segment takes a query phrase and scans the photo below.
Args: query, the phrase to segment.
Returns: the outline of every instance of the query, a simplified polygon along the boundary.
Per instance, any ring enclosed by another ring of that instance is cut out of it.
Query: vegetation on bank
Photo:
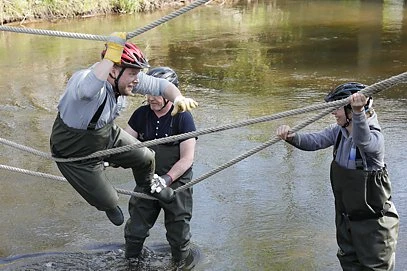
[[[133,13],[150,11],[171,5],[182,5],[186,2],[192,2],[188,0],[0,0],[0,20],[1,24],[12,23],[22,23],[35,20],[52,20],[56,19],[93,16],[99,14],[120,13]]]

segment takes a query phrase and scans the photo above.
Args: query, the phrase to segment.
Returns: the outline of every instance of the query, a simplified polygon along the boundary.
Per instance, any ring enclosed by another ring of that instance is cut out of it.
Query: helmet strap
[[[114,80],[115,86],[114,84],[113,88],[115,95],[116,99],[121,95],[119,89],[118,84],[119,86],[119,80],[124,72],[125,68],[124,66],[120,71],[118,76],[116,78],[111,75],[113,74],[109,73],[109,77],[110,75]]]
[[[159,111],[160,111],[166,107],[169,101],[170,100],[166,99],[163,97],[164,104],[163,105]]]
[[[353,120],[346,118],[346,123],[341,127],[345,128],[349,126],[351,121]]]
[[[348,106],[344,106],[345,118],[346,116],[346,123],[341,127],[345,128],[349,126],[351,121],[353,120],[349,118],[348,117],[348,113],[349,115],[352,111],[352,109],[348,109],[350,108]]]

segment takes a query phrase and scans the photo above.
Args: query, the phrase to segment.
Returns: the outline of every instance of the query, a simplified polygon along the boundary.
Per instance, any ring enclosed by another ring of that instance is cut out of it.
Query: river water
[[[273,1],[238,1],[232,6],[216,2],[195,9],[132,39],[146,53],[152,66],[164,65],[172,67],[178,72],[183,93],[201,103],[193,112],[198,130],[219,126],[321,103],[325,94],[334,86],[347,81],[357,81],[372,84],[407,71],[407,9],[404,1]],[[329,180],[329,166],[333,149],[316,152],[303,152],[279,142],[217,173],[194,186],[194,212],[192,222],[192,241],[204,255],[196,270],[316,270],[327,271],[340,269],[336,256],[333,197]],[[123,227],[114,227],[102,213],[87,204],[67,183],[2,169],[0,176],[0,270],[136,270],[123,259]],[[103,42],[4,32],[0,32],[0,118],[1,137],[49,154],[49,138],[58,100],[68,79],[74,71],[96,62],[103,47]],[[407,194],[405,158],[407,151],[407,118],[405,112],[407,97],[404,83],[374,96],[374,103],[386,140],[386,159],[393,187],[393,198],[401,217],[396,270],[407,270],[407,210]],[[198,140],[193,176],[199,177],[274,137],[276,128],[284,122],[293,126],[316,113],[310,112],[283,119],[201,135]],[[117,31],[132,31],[166,15],[173,10],[164,10],[152,13],[46,22],[24,25],[31,28],[104,35]],[[60,176],[54,162],[3,144],[0,148],[0,164]],[[162,256],[156,262],[168,260],[163,218],[159,218],[145,245]],[[128,170],[109,169],[105,172],[115,187],[132,190],[134,183]],[[139,96],[130,100],[129,106],[116,121],[124,127],[134,109],[142,103],[143,97]],[[320,129],[334,121],[333,116],[327,116],[309,126],[305,130]],[[120,195],[120,206],[126,211],[128,196]],[[154,270],[154,260],[145,270]]]

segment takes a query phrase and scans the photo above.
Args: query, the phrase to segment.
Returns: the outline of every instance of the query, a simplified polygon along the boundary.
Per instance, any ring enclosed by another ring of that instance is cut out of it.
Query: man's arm
[[[176,86],[167,80],[162,78],[158,78],[148,75],[144,73],[140,72],[138,76],[139,83],[135,85],[132,91],[133,93],[144,94],[142,95],[149,94],[155,96],[162,96],[167,99],[174,103],[174,108],[172,112],[173,116],[181,112],[189,111],[194,108],[198,107],[198,103],[193,99],[184,97]]]

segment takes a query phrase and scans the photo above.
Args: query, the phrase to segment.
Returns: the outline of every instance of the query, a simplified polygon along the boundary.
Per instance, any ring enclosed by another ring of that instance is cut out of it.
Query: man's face
[[[133,95],[132,92],[133,87],[138,83],[138,81],[137,76],[140,71],[140,69],[132,68],[125,68],[124,72],[123,73],[119,79],[118,86],[119,91],[121,95],[126,96]],[[116,79],[119,75],[121,68],[117,68],[119,69],[115,69],[116,77]]]

